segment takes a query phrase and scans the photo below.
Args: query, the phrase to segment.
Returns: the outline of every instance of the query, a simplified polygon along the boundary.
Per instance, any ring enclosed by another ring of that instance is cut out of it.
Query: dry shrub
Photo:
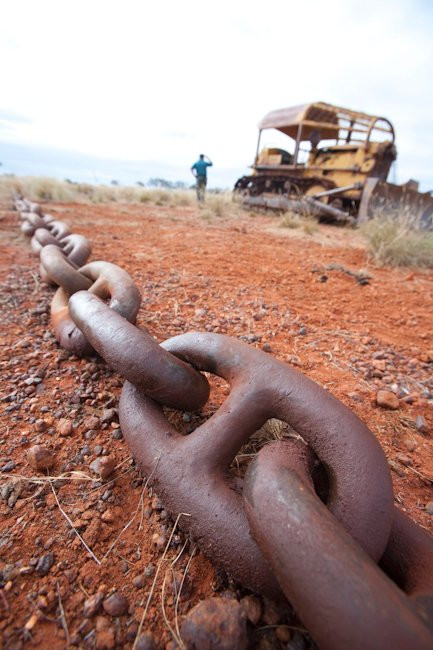
[[[367,249],[371,257],[379,264],[393,266],[405,266],[425,268],[433,268],[433,232],[420,228],[419,222],[408,214],[404,213],[396,216],[383,215],[379,214],[360,226],[360,231],[367,243]]]
[[[288,210],[282,214],[279,224],[280,227],[285,228],[293,229],[301,227],[302,220],[300,215],[290,210]]]
[[[232,192],[226,191],[217,193],[211,192],[207,193],[206,198],[206,204],[208,209],[215,217],[234,217],[239,216],[241,208],[237,202],[233,200]]]
[[[307,235],[311,235],[318,230],[319,226],[319,223],[317,218],[312,215],[306,215],[302,217],[302,226],[303,230]]]
[[[0,176],[0,198],[3,200],[9,200],[12,194],[20,192],[35,201],[42,200],[65,201],[75,200],[75,191],[74,186],[67,183],[50,178],[42,177],[20,177]]]

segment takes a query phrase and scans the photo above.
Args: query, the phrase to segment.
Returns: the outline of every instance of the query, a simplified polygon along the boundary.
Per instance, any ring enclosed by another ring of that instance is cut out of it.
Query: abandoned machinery
[[[259,125],[259,134],[252,174],[239,179],[234,186],[235,195],[248,207],[259,207],[308,213],[334,220],[346,222],[361,222],[375,215],[403,215],[425,229],[433,227],[433,198],[430,192],[418,193],[418,183],[412,180],[402,186],[387,182],[391,165],[397,156],[394,128],[388,119],[319,102],[310,104],[272,111],[263,118]],[[281,133],[293,146],[293,153],[275,146],[266,146],[260,150],[263,133],[268,132],[281,139]]]

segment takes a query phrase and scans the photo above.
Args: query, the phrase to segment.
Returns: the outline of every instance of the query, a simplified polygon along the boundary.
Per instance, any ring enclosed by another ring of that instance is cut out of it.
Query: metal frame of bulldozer
[[[315,214],[326,214],[335,220],[351,222],[355,221],[354,215],[333,205],[327,205],[328,201],[338,198],[359,204],[366,179],[372,169],[381,179],[385,181],[391,162],[395,157],[394,138],[394,128],[387,118],[335,106],[322,102],[308,104],[272,111],[259,122],[259,134],[252,176],[239,179],[235,189],[244,181],[254,183],[258,177],[273,179],[278,184],[277,174],[280,178],[285,177],[296,186],[297,182],[301,183],[297,197],[282,196],[281,190],[277,195],[264,195],[259,192],[243,197],[243,203],[253,207],[302,210],[306,207]],[[275,129],[295,140],[295,149],[293,155],[283,150],[265,150],[260,154],[261,135],[265,129]],[[379,141],[372,141],[371,135],[376,131],[385,135],[385,143],[393,153],[387,159],[378,157]],[[309,140],[312,145],[307,164],[298,161],[301,143]],[[267,151],[277,154],[278,163],[269,162],[274,157],[267,155],[264,160],[262,154]],[[327,168],[322,156],[333,158],[332,167]],[[331,145],[317,148],[319,142],[333,140]],[[360,152],[355,161],[355,151]]]
[[[258,162],[261,136],[263,130],[273,128],[287,135],[295,140],[295,150],[293,156],[293,162],[289,167],[297,167],[301,141],[308,141],[314,131],[320,130],[321,140],[330,140],[335,139],[337,144],[362,143],[368,149],[371,136],[374,130],[391,135],[391,143],[395,142],[395,134],[393,126],[389,120],[385,117],[369,115],[365,113],[331,105],[323,102],[317,102],[289,108],[271,111],[259,122],[259,132],[254,167],[256,167]],[[377,124],[383,122],[384,127]]]

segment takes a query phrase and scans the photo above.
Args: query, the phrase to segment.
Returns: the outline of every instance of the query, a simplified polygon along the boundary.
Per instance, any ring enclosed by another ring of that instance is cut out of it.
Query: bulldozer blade
[[[414,183],[410,182],[404,185],[397,185],[380,181],[375,178],[371,178],[366,181],[361,200],[358,216],[358,222],[361,223],[374,217],[403,217],[409,224],[422,229],[433,230],[433,198],[430,192],[421,193],[414,189]]]

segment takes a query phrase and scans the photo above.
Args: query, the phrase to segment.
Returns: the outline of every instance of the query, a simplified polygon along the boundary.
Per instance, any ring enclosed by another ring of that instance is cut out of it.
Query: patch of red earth
[[[371,267],[363,250],[355,247],[346,232],[321,225],[317,243],[307,236],[292,238],[274,229],[275,216],[214,217],[209,223],[196,207],[113,205],[50,204],[48,211],[71,225],[73,230],[87,236],[93,242],[93,258],[117,263],[132,275],[144,298],[137,321],[160,340],[191,330],[214,331],[241,338],[260,348],[265,345],[276,357],[299,368],[354,410],[377,436],[391,464],[396,502],[415,520],[431,531],[432,519],[424,507],[432,499],[433,461],[433,380],[432,273]],[[116,408],[122,380],[97,360],[79,360],[60,351],[50,331],[48,312],[52,290],[39,283],[37,259],[31,255],[28,240],[18,234],[17,216],[2,205],[1,224],[2,396],[0,466],[13,467],[2,474],[0,561],[6,572],[0,610],[0,632],[7,647],[64,648],[66,633],[58,617],[60,598],[69,636],[81,647],[131,647],[163,552],[174,525],[158,500],[146,487],[118,430],[116,418],[103,422],[104,409]],[[191,594],[179,604],[179,618],[201,599],[228,586],[198,551],[190,563]],[[156,584],[143,629],[151,631],[162,648],[172,638],[161,611],[162,584],[168,564],[164,563]],[[91,619],[83,616],[83,602],[99,591],[108,596],[113,590],[128,598],[128,611],[117,618],[101,609]],[[36,443],[49,447],[55,456],[53,489],[27,462],[27,449]],[[228,392],[224,381],[213,379],[211,398],[201,414],[186,422],[179,413],[171,415],[178,428],[187,434],[216,409]],[[98,482],[88,466],[100,455],[113,457],[118,465],[112,477]],[[387,410],[376,406],[377,390],[392,390],[400,397],[397,410]],[[174,623],[175,603],[168,572],[165,588],[165,610],[170,624]],[[186,540],[177,529],[167,556],[173,562]],[[53,565],[46,575],[39,575],[37,561],[53,553]],[[61,436],[55,426],[64,417],[74,425],[71,435]],[[185,570],[192,548],[189,544],[174,566],[179,572]],[[347,271],[370,273],[369,285],[361,286]],[[66,513],[97,560],[92,558],[65,518]],[[86,423],[91,415],[98,419],[90,432]]]

